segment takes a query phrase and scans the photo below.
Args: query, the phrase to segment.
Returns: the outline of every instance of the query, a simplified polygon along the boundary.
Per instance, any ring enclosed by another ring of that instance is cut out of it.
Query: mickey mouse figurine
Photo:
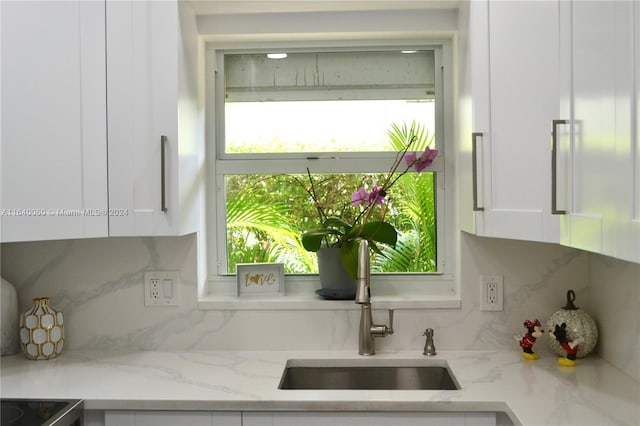
[[[536,318],[535,321],[526,320],[523,325],[527,329],[527,333],[520,337],[515,335],[515,339],[519,341],[520,347],[522,347],[522,358],[529,360],[534,360],[538,359],[538,355],[532,351],[533,344],[535,343],[536,339],[543,335],[544,330],[542,330],[540,321]]]
[[[557,361],[559,365],[572,367],[576,365],[576,356],[579,348],[578,346],[583,339],[579,338],[572,340],[567,337],[567,329],[566,331],[567,324],[563,322],[561,325],[555,324],[554,331],[549,333],[550,338],[555,339],[567,353],[565,357],[559,357]]]

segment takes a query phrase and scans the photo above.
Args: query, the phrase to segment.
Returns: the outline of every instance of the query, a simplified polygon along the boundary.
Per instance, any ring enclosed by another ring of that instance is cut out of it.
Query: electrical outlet
[[[487,285],[487,303],[490,305],[494,305],[498,303],[498,294],[497,296],[498,291],[497,289],[498,285],[494,282],[488,282]]]
[[[150,278],[150,288],[149,292],[152,304],[158,304],[160,299],[160,279],[156,278]]]
[[[178,271],[146,271],[144,274],[144,280],[145,306],[180,306]]]
[[[503,311],[503,276],[497,275],[492,275],[488,276],[481,276],[481,296],[480,311]]]

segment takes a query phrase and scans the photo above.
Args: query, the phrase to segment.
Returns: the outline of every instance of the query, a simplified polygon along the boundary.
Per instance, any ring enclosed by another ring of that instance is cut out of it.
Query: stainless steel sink
[[[456,390],[460,387],[445,360],[381,360],[288,360],[280,382],[279,389],[300,389],[384,390]]]

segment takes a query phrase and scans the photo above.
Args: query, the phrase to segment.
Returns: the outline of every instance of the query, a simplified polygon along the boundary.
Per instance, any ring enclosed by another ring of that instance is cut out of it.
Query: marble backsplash
[[[600,336],[599,343],[599,354],[627,374],[640,381],[640,264],[636,264],[598,255],[592,255],[590,262],[590,277],[592,300],[592,314],[598,324]]]
[[[86,349],[201,350],[229,349],[250,350],[340,350],[357,350],[358,310],[264,310],[248,311],[226,310],[199,310],[197,306],[196,236],[141,238],[134,237],[2,244],[2,277],[13,283],[18,290],[20,310],[26,309],[34,297],[49,296],[53,304],[65,312],[67,348]],[[462,233],[461,238],[461,281],[462,307],[458,309],[396,310],[395,335],[377,341],[378,350],[422,350],[424,345],[423,330],[428,327],[434,328],[436,347],[443,350],[468,349],[501,349],[513,351],[516,356],[520,350],[513,336],[524,333],[523,320],[538,318],[543,321],[563,305],[566,291],[574,288],[580,306],[592,313],[604,327],[606,347],[602,352],[612,363],[637,378],[638,340],[638,265],[604,259],[576,250],[556,245],[477,237]],[[181,307],[144,307],[143,273],[147,270],[179,270],[181,283]],[[483,312],[479,310],[480,274],[499,274],[504,276],[504,312]],[[554,356],[544,343],[538,342],[534,349],[546,356]],[[613,285],[608,279],[618,271],[623,272]],[[384,319],[384,312],[374,312],[375,316]],[[601,284],[599,276],[608,277]]]

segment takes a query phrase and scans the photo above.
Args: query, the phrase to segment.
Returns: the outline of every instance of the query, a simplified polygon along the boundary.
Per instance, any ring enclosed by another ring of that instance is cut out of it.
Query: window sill
[[[285,281],[285,296],[251,296],[237,297],[235,293],[235,277],[221,277],[209,281],[209,292],[198,299],[198,308],[202,310],[357,310],[361,308],[351,300],[326,300],[316,294],[315,289],[320,288],[319,282],[317,277],[287,277]],[[459,309],[461,305],[461,300],[454,281],[452,277],[437,276],[428,278],[421,277],[417,283],[415,278],[407,277],[383,278],[373,277],[371,290],[372,294],[372,303],[376,309]]]

